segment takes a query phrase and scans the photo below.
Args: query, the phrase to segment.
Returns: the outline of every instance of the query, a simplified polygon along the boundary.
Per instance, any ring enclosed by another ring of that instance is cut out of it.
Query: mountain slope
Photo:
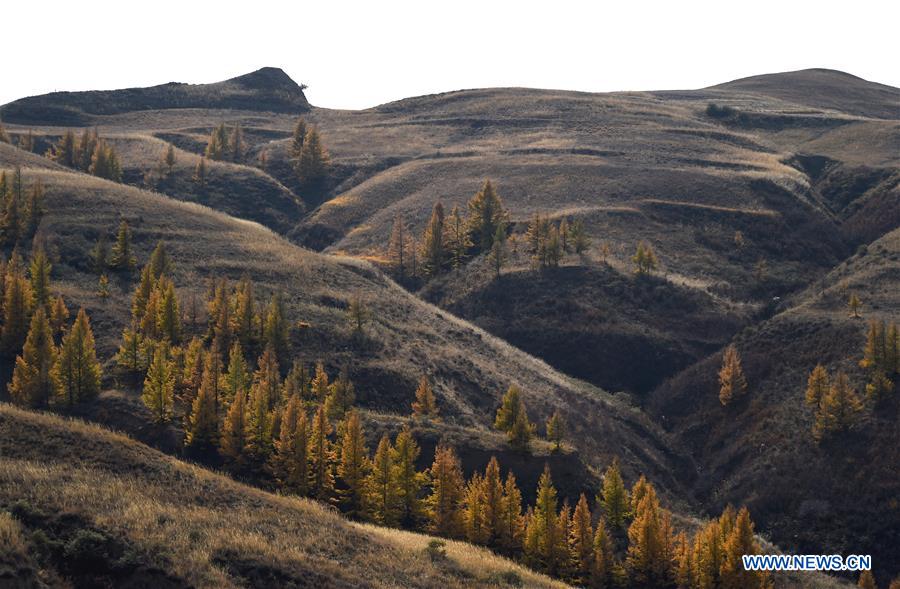
[[[458,587],[506,585],[506,579],[528,587],[560,587],[564,586],[479,548],[447,541],[447,561],[433,563],[424,551],[428,537],[351,523],[314,501],[277,496],[245,486],[156,452],[123,436],[91,425],[21,410],[0,403],[0,509],[13,512],[30,555],[17,571],[23,581],[38,578],[52,586],[64,586],[63,577],[81,586],[232,587],[254,586],[313,587]]]

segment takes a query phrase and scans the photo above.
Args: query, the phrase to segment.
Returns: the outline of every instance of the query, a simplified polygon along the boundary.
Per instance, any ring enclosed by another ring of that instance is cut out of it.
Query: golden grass
[[[244,486],[229,479],[163,455],[122,436],[88,424],[0,405],[0,503],[22,501],[46,513],[78,513],[93,525],[133,547],[146,561],[199,587],[238,587],[247,582],[230,567],[239,562],[295,579],[318,579],[318,585],[366,582],[375,587],[468,587],[494,584],[496,573],[512,571],[530,587],[562,586],[482,549],[453,544],[448,551],[454,567],[437,566],[421,551],[430,538],[350,523],[328,508],[308,500],[278,496]],[[9,536],[12,547],[20,545],[10,517],[0,518],[0,541]],[[74,460],[56,451],[60,443],[74,448],[80,460]]]
[[[13,516],[6,512],[0,510],[0,559],[7,559],[24,556],[26,547],[22,534],[22,529],[20,524]]]

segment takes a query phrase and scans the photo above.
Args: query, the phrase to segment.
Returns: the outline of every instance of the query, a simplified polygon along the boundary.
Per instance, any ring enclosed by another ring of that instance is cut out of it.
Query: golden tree
[[[32,316],[30,327],[21,355],[16,358],[12,379],[9,388],[9,393],[15,402],[22,405],[38,408],[46,407],[57,396],[57,383],[53,377],[53,367],[56,361],[57,353],[54,343],[51,328],[44,309],[40,306]]]
[[[365,444],[365,439],[359,415],[356,411],[349,411],[344,422],[340,462],[338,466],[338,474],[345,488],[341,492],[341,499],[347,513],[352,517],[363,517],[365,508],[365,483],[370,467],[367,450]]]
[[[719,393],[719,399],[722,405],[726,406],[731,403],[734,399],[742,396],[746,393],[747,387],[747,383],[741,363],[741,359],[736,347],[732,344],[725,348],[722,366],[718,374],[720,388]]]
[[[464,479],[459,459],[451,446],[438,446],[435,452],[434,461],[430,469],[431,486],[432,490],[426,501],[426,506],[429,522],[429,532],[450,538],[461,538],[464,531],[464,512],[463,508],[464,490]]]
[[[89,319],[83,307],[78,313],[72,327],[63,339],[57,361],[53,370],[53,376],[58,385],[57,394],[62,404],[71,407],[76,403],[95,397],[100,392],[101,368],[96,356],[95,342]]]
[[[174,395],[175,377],[172,364],[169,357],[169,346],[165,341],[156,345],[152,360],[145,379],[142,394],[142,400],[152,414],[155,423],[160,424],[167,422],[171,419],[174,403]]]
[[[412,404],[413,416],[429,419],[437,419],[438,415],[436,400],[433,390],[427,378],[422,375],[415,393],[415,400]]]

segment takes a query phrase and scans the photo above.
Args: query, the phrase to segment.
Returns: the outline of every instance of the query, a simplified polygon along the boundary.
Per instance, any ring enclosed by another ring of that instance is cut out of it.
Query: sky
[[[896,28],[900,18],[900,2],[860,0],[845,2],[790,0],[745,2],[673,0],[499,2],[490,0],[416,1],[245,1],[240,3],[156,0],[123,2],[46,0],[5,3],[0,13],[2,49],[0,60],[0,105],[20,97],[60,90],[110,89],[174,82],[204,83],[223,80],[267,66],[282,67],[295,81],[308,84],[307,96],[314,106],[360,109],[411,96],[468,88],[514,86],[590,91],[695,89],[751,75],[817,67],[837,69],[877,82],[900,86],[900,48]]]

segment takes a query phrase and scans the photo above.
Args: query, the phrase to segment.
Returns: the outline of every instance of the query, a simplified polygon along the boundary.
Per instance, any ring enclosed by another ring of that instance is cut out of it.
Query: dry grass
[[[22,529],[20,524],[13,516],[6,512],[0,510],[0,561],[13,559],[24,556],[26,548],[26,544],[22,534]]]
[[[557,587],[549,579],[527,571],[513,563],[473,547],[451,546],[452,569],[433,565],[421,550],[429,538],[349,523],[329,509],[311,501],[270,495],[157,453],[125,437],[88,424],[27,412],[4,405],[0,406],[0,440],[0,504],[22,503],[46,513],[74,513],[136,550],[148,565],[158,567],[193,585],[203,587],[241,587],[257,573],[274,574],[283,581],[313,579],[318,586],[355,586],[363,580],[373,587],[462,587],[492,584],[496,572],[514,571],[530,587]],[[0,539],[16,538],[9,515],[0,520]],[[57,448],[68,444],[80,460],[72,460]]]

